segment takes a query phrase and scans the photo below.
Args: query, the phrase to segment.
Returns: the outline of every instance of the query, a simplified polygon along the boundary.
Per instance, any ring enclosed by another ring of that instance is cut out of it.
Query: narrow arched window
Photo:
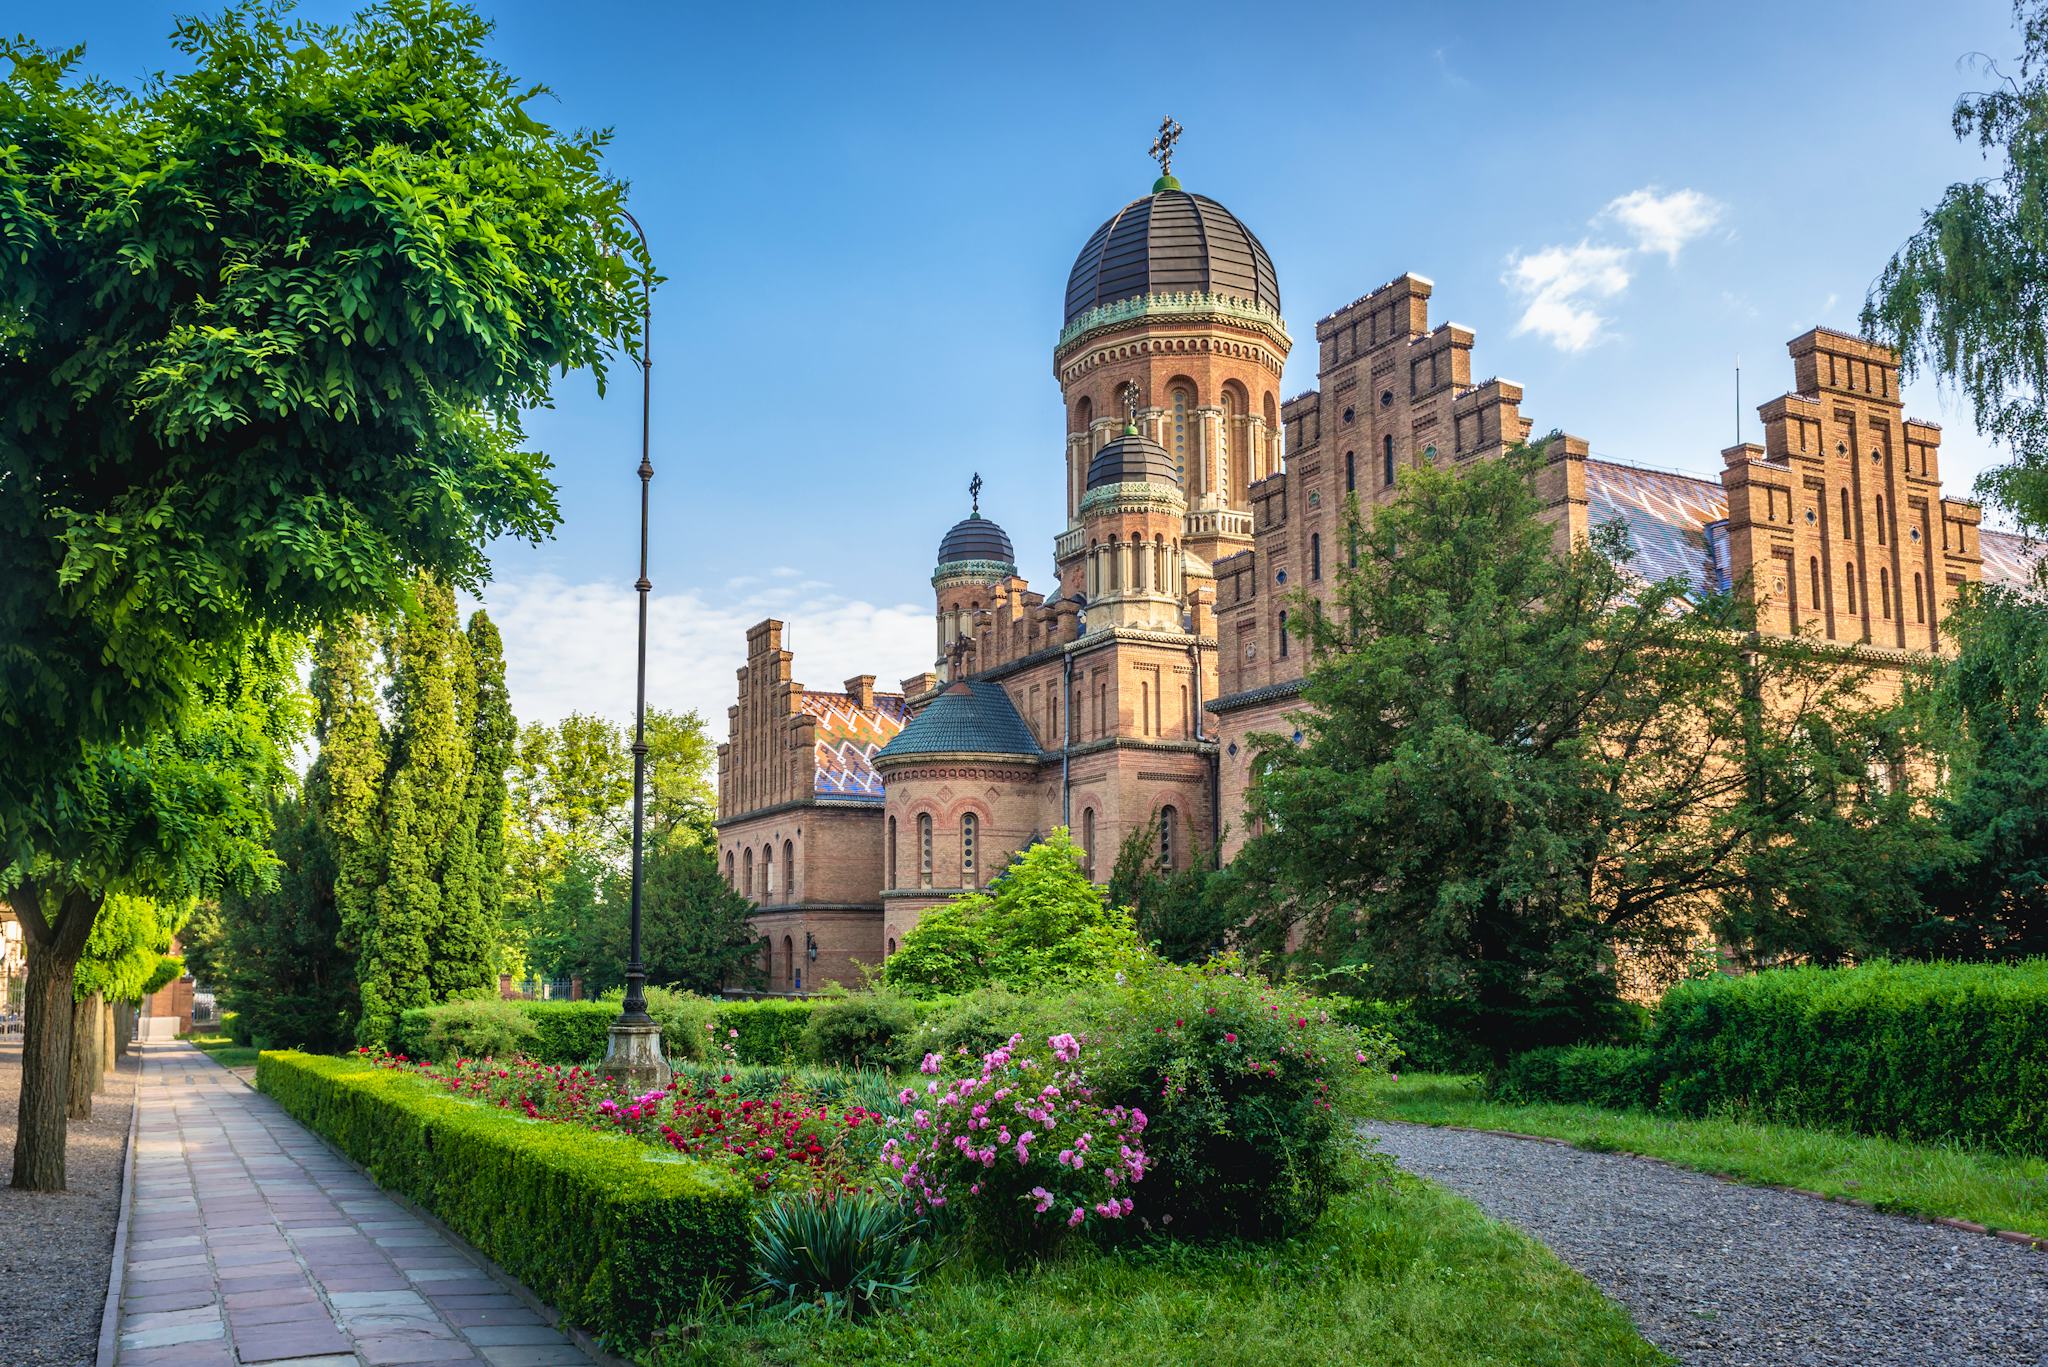
[[[961,826],[961,856],[962,886],[973,887],[977,882],[976,878],[978,854],[978,817],[972,812],[963,815]]]
[[[748,849],[744,854],[744,893],[750,900],[755,896],[754,877],[754,856],[752,850]]]
[[[1892,617],[1889,572],[1887,567],[1880,567],[1880,601],[1881,615],[1887,618]]]
[[[1318,581],[1322,576],[1320,537],[1319,533],[1311,533],[1311,578]]]
[[[1925,609],[1925,600],[1922,575],[1916,572],[1914,576],[1914,592],[1916,619],[1918,623],[1924,624],[1926,620]]]
[[[1284,658],[1288,656],[1290,651],[1289,634],[1289,620],[1287,611],[1283,610],[1279,614],[1278,622],[1279,630],[1278,653],[1280,657]]]
[[[782,979],[785,990],[794,990],[796,970],[794,941],[792,936],[785,935],[783,943],[784,970]]]
[[[776,889],[774,873],[774,851],[772,846],[764,846],[761,855],[761,869],[764,897],[772,897]]]
[[[1853,562],[1845,562],[1845,602],[1846,610],[1852,613],[1856,611],[1856,586],[1855,567]]]
[[[1170,392],[1172,449],[1176,464],[1184,473],[1187,469],[1188,433],[1193,397],[1189,390],[1181,386],[1175,386]]]
[[[1843,536],[1844,540],[1853,539],[1851,524],[1849,491],[1845,487],[1840,492],[1841,513],[1843,528]]]
[[[784,895],[787,900],[794,900],[796,895],[795,889],[796,879],[794,851],[793,841],[785,841],[783,853],[783,879]]]
[[[728,886],[736,891],[738,890],[735,855],[729,850],[726,856],[726,866],[725,870]]]
[[[886,886],[894,890],[898,885],[898,863],[897,818],[891,815],[887,821],[886,860]]]
[[[890,937],[887,944],[887,955],[892,956],[896,953],[897,947],[897,943],[895,937]]]
[[[1810,574],[1814,611],[1820,611],[1823,603],[1820,569],[1817,557],[1811,557],[1810,562]]]
[[[919,864],[920,887],[932,887],[933,873],[933,833],[932,818],[929,813],[918,816]]]
[[[1083,813],[1082,849],[1084,860],[1084,871],[1091,880],[1095,877],[1096,857],[1096,820],[1094,808],[1086,808]]]
[[[1175,807],[1168,805],[1161,808],[1159,816],[1159,859],[1162,870],[1171,871],[1175,869],[1178,814]]]
[[[1875,506],[1877,541],[1880,546],[1887,544],[1887,530],[1885,522],[1885,503],[1882,496],[1877,496],[1875,500]]]
[[[1348,450],[1345,454],[1345,486],[1347,492],[1355,492],[1356,485],[1355,462],[1355,453]]]
[[[1383,487],[1390,487],[1394,481],[1394,468],[1393,439],[1390,434],[1383,437],[1383,452],[1382,457],[1383,473]]]

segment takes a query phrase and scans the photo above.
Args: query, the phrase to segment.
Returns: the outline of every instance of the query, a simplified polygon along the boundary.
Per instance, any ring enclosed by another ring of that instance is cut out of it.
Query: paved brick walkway
[[[480,1361],[499,1367],[548,1367],[592,1361],[515,1296],[468,1252],[396,1203],[266,1098],[184,1043],[144,1044],[135,1169],[118,1339],[120,1367],[225,1367],[230,1364],[281,1363],[313,1367]]]

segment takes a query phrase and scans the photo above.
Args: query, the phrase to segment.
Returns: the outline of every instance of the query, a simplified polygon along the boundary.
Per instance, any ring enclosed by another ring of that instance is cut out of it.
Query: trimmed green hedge
[[[1605,1045],[1580,1045],[1534,1049],[1511,1057],[1501,1070],[1488,1078],[1487,1091],[1492,1099],[1518,1104],[1548,1102],[1591,1105],[1611,1109],[1652,1108],[1658,1100],[1656,1057],[1648,1048]]]
[[[636,1346],[696,1303],[704,1283],[728,1284],[743,1272],[749,1247],[750,1200],[744,1184],[722,1169],[657,1152],[633,1140],[535,1120],[433,1091],[413,1077],[356,1059],[265,1051],[257,1063],[257,1086],[295,1117],[365,1168],[376,1182],[424,1207],[571,1320],[601,1334],[612,1347]]]
[[[2009,965],[1872,964],[1850,969],[1786,969],[1679,984],[1661,1002],[1651,1041],[1663,1080],[1662,1105],[1687,1114],[1731,1110],[1767,1120],[1923,1140],[1955,1139],[2038,1153],[2048,1151],[2048,958]]]
[[[802,1059],[801,1042],[813,1010],[822,999],[770,999],[706,1002],[720,1044],[709,1049],[710,1055],[720,1054],[729,1029],[740,1032],[733,1041],[742,1064],[783,1065]],[[537,1061],[554,1064],[591,1064],[603,1059],[609,1030],[620,1014],[616,1001],[515,1001],[510,1002],[534,1024],[538,1036],[524,1052]],[[432,1059],[436,1054],[427,1041],[433,1020],[465,1008],[465,1002],[406,1010],[400,1018],[398,1051],[411,1058]],[[683,1057],[700,1057],[694,1050]]]

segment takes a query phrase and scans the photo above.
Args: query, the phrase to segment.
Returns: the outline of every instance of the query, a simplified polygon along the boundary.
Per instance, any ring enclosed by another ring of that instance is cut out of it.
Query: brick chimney
[[[844,688],[856,707],[863,709],[872,708],[874,701],[874,691],[875,675],[865,674],[846,679]]]

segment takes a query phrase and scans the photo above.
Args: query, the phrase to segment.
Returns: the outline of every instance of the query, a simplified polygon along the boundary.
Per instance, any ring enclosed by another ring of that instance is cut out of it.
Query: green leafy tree
[[[669,839],[650,847],[643,865],[643,957],[650,982],[701,994],[716,994],[725,987],[758,987],[764,978],[759,963],[759,941],[748,922],[754,906],[726,883],[717,866],[715,851],[706,843]],[[583,978],[587,990],[602,991],[621,985],[629,947],[629,876],[608,869],[599,895],[589,899],[576,937],[559,963],[567,972]]]
[[[178,861],[126,839],[154,819],[204,826],[220,809],[176,816],[170,754],[247,640],[391,608],[420,567],[473,587],[495,536],[542,537],[556,516],[545,456],[526,448],[519,414],[547,402],[554,373],[590,365],[601,380],[609,346],[637,343],[636,241],[618,220],[623,189],[602,172],[603,133],[562,135],[526,111],[543,92],[482,55],[490,25],[462,5],[392,0],[339,25],[304,24],[267,5],[179,23],[173,39],[190,67],[128,91],[79,73],[79,51],[53,52],[20,39],[0,45],[9,65],[0,92],[0,413],[0,849],[46,989],[63,992],[107,892],[157,878]],[[17,1185],[62,1184],[61,1100],[39,1077],[23,1087]],[[39,1007],[25,1052],[37,1069],[68,1052],[69,1031]]]
[[[887,983],[911,991],[965,992],[993,983],[1026,991],[1060,983],[1105,979],[1138,962],[1144,953],[1130,910],[1106,904],[1103,892],[1086,877],[1083,854],[1063,827],[1021,852],[984,892],[966,893],[924,913],[883,967]]]
[[[1158,829],[1149,825],[1134,828],[1122,843],[1106,891],[1110,905],[1130,907],[1140,938],[1163,957],[1177,963],[1198,964],[1223,951],[1236,922],[1236,878],[1226,869],[1217,869],[1210,853],[1191,840],[1187,864],[1174,869],[1163,863]]]
[[[1353,529],[1359,561],[1340,572],[1332,611],[1294,614],[1311,653],[1298,745],[1290,737],[1254,736],[1253,836],[1236,862],[1252,944],[1278,955],[1298,936],[1306,959],[1329,969],[1365,963],[1380,995],[1425,1001],[1438,1020],[1499,1050],[1602,1033],[1616,1016],[1618,952],[1656,971],[1682,960],[1706,927],[1742,919],[1741,936],[1787,935],[1817,908],[1910,900],[1886,864],[1925,827],[1891,828],[1868,805],[1872,710],[1862,701],[1864,676],[1841,654],[1758,641],[1743,605],[1729,596],[1688,603],[1681,583],[1646,583],[1628,570],[1626,536],[1615,526],[1561,553],[1530,484],[1540,448],[1458,472],[1414,471],[1403,498]]]
[[[324,755],[308,776],[304,794],[281,801],[276,810],[274,848],[280,867],[275,884],[222,894],[220,947],[199,959],[224,1008],[234,1010],[252,1038],[267,1047],[294,1047],[333,1052],[352,1042],[357,1000],[354,958],[340,945],[341,923],[336,904],[336,859],[333,841],[323,821],[319,801],[326,779]],[[181,941],[191,948],[189,925]]]
[[[2023,47],[2010,73],[1988,58],[1979,59],[1991,88],[1963,94],[1953,108],[1952,125],[1958,140],[1974,141],[1993,172],[1983,178],[1950,185],[1902,248],[1887,263],[1864,302],[1862,327],[1898,350],[1907,376],[1926,370],[1957,386],[1973,403],[1979,428],[2008,446],[2013,460],[1980,475],[1978,488],[2035,528],[2048,527],[2048,349],[2042,345],[2044,293],[2048,293],[2048,3],[2020,0],[2013,7]]]
[[[220,664],[174,724],[134,746],[88,745],[71,771],[43,792],[56,807],[34,809],[29,817],[45,834],[39,854],[0,865],[0,888],[26,930],[28,953],[20,1111],[14,1153],[12,1185],[40,1192],[65,1188],[65,1115],[72,1059],[74,988],[102,909],[112,897],[136,897],[175,907],[271,876],[270,804],[290,778],[287,757],[301,721],[291,654],[279,649],[253,649]]]
[[[1958,650],[1938,665],[1923,700],[1948,763],[1948,774],[1937,799],[1937,812],[1955,841],[1953,857],[1928,863],[1921,881],[1929,912],[1890,947],[1897,953],[1946,958],[2023,958],[2048,954],[2048,601],[2033,593],[1993,587],[1964,596],[1944,627]]]
[[[91,1119],[93,1092],[104,1072],[113,1065],[111,1017],[113,1002],[134,1003],[161,984],[158,976],[166,967],[181,968],[180,961],[168,955],[174,936],[190,913],[190,905],[165,904],[145,896],[113,894],[104,901],[73,976],[72,1047],[67,1114],[73,1120]]]

